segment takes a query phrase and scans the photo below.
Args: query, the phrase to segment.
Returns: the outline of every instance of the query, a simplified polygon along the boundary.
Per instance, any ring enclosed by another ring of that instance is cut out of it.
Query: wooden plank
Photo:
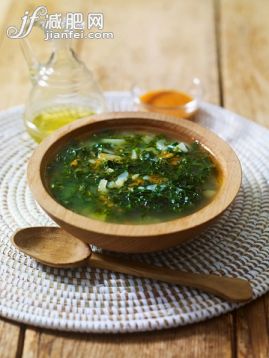
[[[104,13],[105,21],[105,31],[113,31],[115,35],[115,40],[84,40],[81,46],[82,58],[95,72],[104,90],[128,90],[135,81],[139,86],[170,87],[180,87],[182,83],[187,83],[190,78],[195,75],[201,78],[206,89],[206,99],[216,103],[219,102],[218,79],[213,1],[207,0],[200,2],[193,0],[174,0],[169,2],[162,0],[147,2],[140,0],[126,4],[125,0],[115,0],[111,2],[103,0],[91,2],[90,7],[86,12],[100,11]],[[102,357],[106,356],[119,358],[129,356],[148,357],[159,356],[172,357],[181,356],[193,358],[198,357],[231,357],[233,332],[232,316],[228,314],[210,321],[191,326],[165,331],[138,334],[120,335],[88,335],[68,334],[51,332],[38,329],[26,329],[23,358],[34,357],[66,357],[70,356],[83,357]]]
[[[235,315],[236,319],[237,335],[237,346],[238,357],[246,357],[250,358],[263,357],[269,357],[269,343],[268,339],[269,335],[268,324],[268,312],[266,316],[265,299],[262,297],[256,301],[238,310]]]
[[[20,328],[20,326],[10,322],[11,321],[4,320],[0,318],[0,358],[9,358],[16,357],[20,350],[23,337],[23,328]],[[0,4],[0,29],[3,30],[6,24],[7,15],[9,12],[12,5],[10,1],[2,1]],[[0,41],[1,51],[1,55],[3,52],[2,46],[4,39],[5,35],[5,31],[1,31]],[[3,87],[1,92],[4,92],[4,87]]]
[[[10,39],[5,35],[0,38],[2,40],[1,45],[0,70],[1,86],[2,89],[0,99],[0,109],[6,108],[12,106],[22,104],[26,102],[32,86],[29,76],[29,72],[24,58],[20,48],[20,42],[22,40]],[[1,2],[0,9],[5,6],[6,12],[3,18],[4,20],[0,27],[1,33],[5,34],[8,26],[14,25],[19,27],[21,23],[21,18],[26,10],[33,11],[37,6],[41,5],[39,1],[35,0],[17,1],[13,0],[13,4],[9,9],[4,1]],[[46,63],[53,48],[53,44],[50,42],[45,42],[43,34],[41,33],[39,29],[34,29],[28,38],[32,45],[37,57],[40,61]],[[67,0],[51,1],[53,0],[43,0],[42,5],[47,6],[49,13],[76,11],[81,11],[83,2],[85,1],[81,0],[74,2]]]
[[[6,27],[12,25],[19,24],[21,16],[23,16],[25,10],[30,10],[40,4],[38,1],[28,1],[18,2],[14,0],[6,0],[0,2],[0,28],[1,32],[0,41],[1,52],[0,63],[1,92],[0,101],[0,109],[23,103],[26,99],[30,86],[28,71],[21,53],[18,40],[11,40],[6,37]],[[0,358],[6,358],[19,357],[23,346],[24,334],[24,327],[14,324],[9,321],[0,319]],[[67,11],[75,10],[79,9],[79,3],[77,0],[75,8],[70,5],[70,1],[66,0],[61,0],[63,8]],[[55,11],[54,1],[47,4],[52,12]],[[40,45],[38,49],[40,55],[47,53]],[[34,40],[34,44],[40,40],[40,34],[36,34]],[[46,5],[44,0],[42,4]]]
[[[9,321],[0,319],[0,357],[3,358],[13,358],[17,357],[21,350],[23,341],[23,328],[20,328],[20,326]]]
[[[100,357],[121,358],[130,357],[152,357],[156,356],[169,358],[176,357],[193,358],[198,357],[209,358],[216,357],[220,358],[225,357],[231,357],[231,345],[230,336],[232,328],[232,320],[227,314],[226,316],[195,325],[159,332],[152,332],[136,334],[112,335],[84,335],[49,332],[43,333],[39,330],[27,330],[25,341],[23,358],[70,357],[84,358],[93,357],[97,358]]]
[[[221,56],[224,101],[225,107],[250,118],[264,125],[269,127],[269,67],[268,63],[269,53],[269,4],[268,0],[221,0],[220,8]]]
[[[11,5],[6,14],[4,21],[1,25],[1,33],[5,34],[2,38],[1,45],[0,70],[1,85],[2,89],[0,99],[0,109],[21,103],[26,100],[26,95],[30,89],[30,85],[27,80],[28,74],[19,46],[18,40],[14,40],[7,38],[6,33],[6,27],[13,25],[18,25],[22,16],[27,8],[27,4],[23,4],[23,2],[17,2],[10,0]]]
[[[32,329],[28,328],[25,333],[23,350],[23,354],[22,356],[26,358],[36,358],[42,356],[38,353],[40,353],[39,349],[41,348],[40,345],[40,340],[41,334],[39,330],[37,329]],[[46,348],[46,351],[47,357],[52,357],[50,349]],[[58,338],[56,338],[56,333],[55,335],[55,342],[58,342]],[[60,358],[63,355],[59,355]],[[42,346],[42,350],[44,349]]]
[[[127,7],[125,0],[116,0],[112,2],[105,0],[91,1],[89,11],[100,11],[104,12],[105,24],[104,31],[114,31],[114,40],[83,40],[82,58],[95,72],[104,90],[130,90],[133,83],[146,88],[152,87],[156,88],[167,87],[181,88],[182,84],[187,85],[192,77],[197,76],[202,80],[205,88],[205,99],[217,103],[219,102],[217,67],[215,43],[213,0],[206,0],[200,1],[192,0],[186,1],[182,0],[164,1],[166,0],[148,1],[138,0],[134,2],[129,2]]]
[[[142,86],[171,86],[180,87],[181,83],[187,83],[191,77],[195,75],[201,78],[206,88],[206,99],[218,103],[218,89],[212,0],[205,0],[201,3],[195,0],[189,1],[173,1],[167,2],[163,0],[154,3],[154,12],[151,4],[140,1],[127,5],[123,0],[117,0],[110,4],[108,1],[95,1],[91,6],[90,11],[99,10],[105,12],[106,30],[115,32],[115,41],[84,41],[83,58],[95,71],[104,89],[129,89],[133,81]],[[119,336],[68,335],[45,332],[33,329],[27,329],[23,353],[23,357],[72,356],[97,356],[108,355],[112,357],[130,355],[151,356],[160,352],[164,355],[174,356],[183,351],[186,357],[205,356],[229,357],[231,353],[231,337],[232,329],[231,316],[227,315],[218,319],[181,329],[143,334]],[[3,89],[0,101],[0,108],[24,102],[29,88],[28,73],[16,41],[5,39],[2,50],[5,55],[0,60],[0,73]],[[26,3],[17,2],[5,20],[8,25],[17,23],[25,9],[30,9],[36,6],[38,2],[30,1]],[[70,11],[66,1],[54,2],[42,2],[52,11]],[[13,330],[7,330],[5,321],[1,342],[16,342],[16,335]],[[3,343],[6,352],[12,357],[10,346]],[[45,50],[40,44],[38,50],[42,57]],[[78,3],[73,10],[80,11]],[[38,39],[33,39],[34,45],[38,45]]]
[[[269,2],[265,0],[251,1],[253,0],[221,0],[219,11],[219,22],[221,63],[224,105],[228,108],[250,118],[259,123],[269,127],[269,104],[268,100],[269,92],[269,68],[268,64],[269,52],[269,25],[268,21],[269,11]],[[237,330],[237,336],[236,349],[239,357],[269,357],[269,351],[268,331],[269,313],[267,307],[269,307],[269,293],[267,295],[235,312],[234,314]]]

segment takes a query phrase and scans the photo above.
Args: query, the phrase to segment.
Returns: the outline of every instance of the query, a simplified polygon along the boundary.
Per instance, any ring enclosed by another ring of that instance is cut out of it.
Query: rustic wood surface
[[[154,0],[147,1],[101,0],[87,1],[50,0],[41,2],[48,6],[49,12],[74,11],[92,12],[96,10],[105,13],[105,31],[114,31],[115,40],[78,41],[76,47],[82,59],[94,70],[104,90],[128,90],[134,82],[140,85],[159,87],[172,86],[179,87],[194,75],[200,77],[205,87],[205,99],[214,103],[218,103],[255,121],[269,127],[269,4],[268,0]],[[269,357],[268,335],[269,305],[269,293],[256,301],[236,311],[211,320],[190,326],[166,331],[127,335],[91,335],[67,334],[19,325],[3,319],[0,322],[0,357],[127,357],[246,357]],[[5,33],[6,26],[18,23],[25,10],[30,10],[41,4],[37,1],[27,1],[6,0],[0,2],[1,49],[0,66],[1,91],[0,109],[23,103],[26,99],[30,86],[27,69],[19,49],[18,41],[7,39]],[[47,55],[48,51],[40,40],[40,34],[33,34],[33,43],[41,58]]]

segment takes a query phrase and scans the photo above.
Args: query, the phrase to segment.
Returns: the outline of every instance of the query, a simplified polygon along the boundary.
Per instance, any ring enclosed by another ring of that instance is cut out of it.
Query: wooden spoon
[[[25,254],[48,266],[63,268],[71,268],[86,265],[96,268],[104,269],[140,277],[148,278],[175,284],[187,286],[205,291],[216,295],[227,300],[235,302],[243,302],[252,299],[252,290],[250,284],[246,279],[223,277],[215,275],[191,273],[174,270],[162,267],[151,266],[143,263],[139,263],[115,258],[103,254],[93,253],[88,245],[82,241],[72,236],[60,228],[54,227],[33,227],[19,230],[15,233],[11,239],[12,243],[21,251]]]

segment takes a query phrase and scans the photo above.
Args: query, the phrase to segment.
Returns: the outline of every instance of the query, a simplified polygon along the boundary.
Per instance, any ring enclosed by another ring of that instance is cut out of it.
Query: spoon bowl
[[[12,243],[22,252],[27,255],[48,266],[66,268],[71,267],[80,266],[91,256],[92,252],[89,245],[65,232],[61,229],[56,227],[31,227],[16,231],[12,238]]]

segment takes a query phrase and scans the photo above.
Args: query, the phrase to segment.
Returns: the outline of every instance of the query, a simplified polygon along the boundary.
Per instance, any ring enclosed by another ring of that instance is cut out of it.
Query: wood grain
[[[105,90],[115,90],[128,89],[133,82],[147,86],[166,86],[179,85],[195,74],[203,80],[206,90],[205,99],[217,103],[219,99],[216,50],[215,43],[213,0],[198,0],[148,1],[138,0],[134,2],[101,0],[88,2],[82,1],[71,4],[78,10],[81,5],[87,13],[91,9],[101,10],[105,13],[106,31],[115,31],[115,40],[111,41],[79,42],[78,48],[82,50],[82,59],[96,71],[97,76]],[[156,356],[175,357],[229,357],[238,355],[240,357],[268,357],[268,337],[269,295],[234,313],[237,329],[236,345],[233,334],[233,322],[230,314],[200,324],[173,330],[143,334],[118,336],[69,335],[30,328],[26,330],[23,357],[121,357],[129,356],[148,357]],[[216,24],[219,28],[220,71],[223,88],[223,97],[225,106],[269,127],[268,115],[269,111],[268,105],[269,53],[268,39],[269,33],[268,10],[269,4],[267,0],[216,0],[220,5]],[[23,103],[30,88],[27,69],[16,41],[9,40],[2,36],[0,66],[1,89],[0,108]],[[40,2],[7,0],[0,3],[0,21],[10,25],[23,14],[28,5],[37,6]],[[18,332],[11,323],[0,321],[0,356],[14,357],[16,351],[15,346],[18,341]],[[56,1],[49,0],[41,3],[49,6],[51,11],[66,11],[69,1]],[[34,44],[41,55],[45,49],[34,39]]]
[[[20,348],[22,343],[20,338],[23,338],[23,328],[6,320],[0,320],[0,358],[15,358]],[[0,29],[2,30],[0,33],[0,47],[2,55],[3,53],[3,44],[5,40],[5,33],[3,30],[6,25],[8,17],[11,7],[11,1],[2,1],[0,4]],[[2,65],[0,61],[0,77],[2,81],[1,75],[2,71]],[[1,91],[1,98],[6,88],[4,85],[4,90]],[[0,59],[2,59],[4,56],[1,55]]]
[[[257,122],[269,127],[268,112],[269,114],[269,60],[269,25],[268,21],[269,15],[269,2],[266,0],[259,0],[255,1],[251,0],[221,0],[220,7],[220,42],[221,68],[223,83],[223,94],[225,107],[254,120]]]
[[[20,326],[16,324],[14,324],[6,320],[0,320],[0,357],[3,358],[12,358],[17,356],[17,354],[21,347],[22,341],[21,343],[20,338],[24,338],[19,336],[23,333],[23,328],[20,328]]]
[[[200,1],[194,0],[161,1],[145,2],[140,0],[126,4],[124,0],[117,0],[110,2],[101,0],[90,2],[90,11],[99,10],[104,11],[107,31],[115,31],[115,40],[110,43],[100,41],[92,43],[83,41],[80,46],[83,60],[95,71],[102,86],[105,90],[128,90],[133,83],[150,86],[180,86],[181,81],[186,81],[194,74],[201,78],[206,89],[205,98],[218,104],[219,99],[217,61],[215,44],[214,17],[213,1],[209,0]],[[84,357],[124,357],[129,356],[150,357],[155,356],[176,357],[180,355],[190,358],[197,357],[232,357],[232,338],[233,332],[231,314],[190,327],[168,331],[118,336],[70,335],[34,329],[27,329],[23,354],[23,358],[34,357],[69,357],[73,356]]]
[[[221,70],[224,105],[228,108],[253,120],[268,127],[269,127],[269,104],[268,100],[269,92],[269,24],[268,20],[269,12],[269,2],[265,0],[251,1],[253,0],[221,0],[219,10],[219,16],[218,21],[220,38],[219,38]],[[235,312],[234,313],[237,340],[236,341],[235,349],[237,356],[242,358],[249,357],[268,357],[269,334],[268,330],[269,324],[269,293],[267,295]]]
[[[0,71],[1,85],[5,90],[1,91],[0,102],[0,109],[6,108],[11,106],[24,104],[27,99],[31,86],[28,69],[20,48],[20,40],[6,38],[6,29],[8,26],[15,25],[19,26],[21,22],[21,18],[24,14],[25,10],[31,11],[41,4],[38,0],[26,0],[22,1],[10,0],[1,1],[0,9],[4,11],[0,13],[3,20],[1,24],[1,46]],[[43,36],[39,29],[34,29],[28,39],[33,47],[35,53],[38,59],[42,62],[46,62],[48,59],[53,47],[51,43],[43,41]],[[47,6],[49,13],[73,11],[83,11],[83,5],[86,3],[82,0],[77,0],[73,2],[66,0],[55,1],[49,0],[43,0],[42,5]]]
[[[41,330],[27,330],[25,338],[25,342],[23,358],[71,357],[83,358],[98,357],[120,358],[131,357],[140,357],[147,358],[158,357],[173,358],[177,357],[192,358],[196,357],[209,358],[228,358],[232,356],[231,337],[232,323],[230,315],[214,319],[207,322],[181,328],[158,332],[116,335],[95,335],[91,334],[85,335],[57,333],[47,331],[43,334]]]
[[[264,297],[261,298],[242,308],[235,312],[237,332],[237,348],[239,357],[257,358],[269,357],[269,343],[268,312],[266,312],[265,301]]]
[[[128,6],[123,0],[114,0],[113,3],[106,0],[99,0],[90,2],[88,11],[100,10],[104,13],[105,21],[105,30],[114,32],[114,40],[98,41],[84,40],[81,57],[96,73],[104,90],[129,90],[134,83],[147,88],[155,88],[174,87],[180,89],[182,85],[187,85],[192,77],[196,76],[200,78],[205,88],[205,98],[218,104],[218,89],[217,61],[215,47],[214,15],[213,0],[187,0],[167,0],[149,1],[138,0],[128,2]]]

